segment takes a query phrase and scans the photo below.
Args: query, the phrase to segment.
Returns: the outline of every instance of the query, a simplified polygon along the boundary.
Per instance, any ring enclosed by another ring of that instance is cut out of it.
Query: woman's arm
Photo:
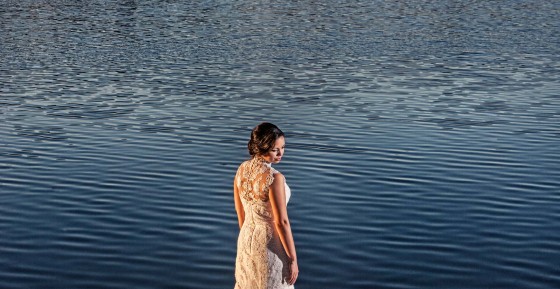
[[[274,176],[274,180],[270,188],[269,197],[270,197],[274,218],[274,223],[285,251],[290,259],[291,260],[290,267],[290,275],[287,283],[294,284],[297,278],[298,274],[297,258],[295,246],[286,207],[285,194],[285,181],[284,176],[280,173],[276,173]]]
[[[240,198],[237,178],[238,178],[238,174],[237,173],[235,179],[234,177],[234,182],[233,186],[234,190],[234,197],[235,207],[237,214],[239,226],[240,230],[241,229],[244,222],[245,216],[245,214],[243,206]]]

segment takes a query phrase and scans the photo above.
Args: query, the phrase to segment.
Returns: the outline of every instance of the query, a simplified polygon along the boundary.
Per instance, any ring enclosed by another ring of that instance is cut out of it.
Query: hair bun
[[[275,124],[264,122],[254,127],[251,133],[251,137],[248,143],[248,148],[249,154],[253,157],[267,153],[274,145],[277,139],[284,136],[284,134]]]
[[[259,151],[258,147],[254,140],[253,141],[253,137],[252,136],[248,143],[248,150],[250,155],[253,156],[254,156],[258,155]]]

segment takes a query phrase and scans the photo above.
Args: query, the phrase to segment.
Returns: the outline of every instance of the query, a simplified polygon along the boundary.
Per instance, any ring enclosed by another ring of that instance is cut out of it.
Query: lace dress
[[[273,176],[277,171],[261,158],[254,158],[241,164],[237,172],[236,179],[240,197],[245,213],[245,218],[238,237],[235,273],[236,282],[235,289],[293,289],[294,285],[288,285],[286,278],[289,270],[288,259],[273,222],[273,214],[271,204],[269,200],[269,188],[273,181]],[[290,188],[285,183],[286,205],[290,197]]]

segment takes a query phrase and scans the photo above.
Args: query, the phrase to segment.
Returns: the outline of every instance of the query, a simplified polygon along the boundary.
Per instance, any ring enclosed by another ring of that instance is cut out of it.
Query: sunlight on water
[[[278,124],[287,134],[287,155],[277,168],[284,173],[293,191],[289,211],[301,265],[297,288],[552,288],[559,287],[560,215],[560,164],[556,154],[560,145],[559,4],[553,1],[516,2],[444,1],[325,1],[321,2],[221,1],[186,2],[126,1],[121,3],[56,1],[0,1],[0,232],[0,288],[232,288],[237,227],[230,184],[238,164],[247,157],[246,146],[251,127],[265,120]]]

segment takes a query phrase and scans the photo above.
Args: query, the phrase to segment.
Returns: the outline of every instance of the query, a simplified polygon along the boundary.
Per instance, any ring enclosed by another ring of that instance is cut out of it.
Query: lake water
[[[138,1],[0,0],[0,288],[233,288],[237,230],[231,184],[238,164],[247,158],[246,145],[252,127],[264,120],[275,123],[287,133],[286,157],[276,168],[284,173],[293,192],[289,209],[301,270],[296,288],[560,288],[560,1],[333,1]]]

